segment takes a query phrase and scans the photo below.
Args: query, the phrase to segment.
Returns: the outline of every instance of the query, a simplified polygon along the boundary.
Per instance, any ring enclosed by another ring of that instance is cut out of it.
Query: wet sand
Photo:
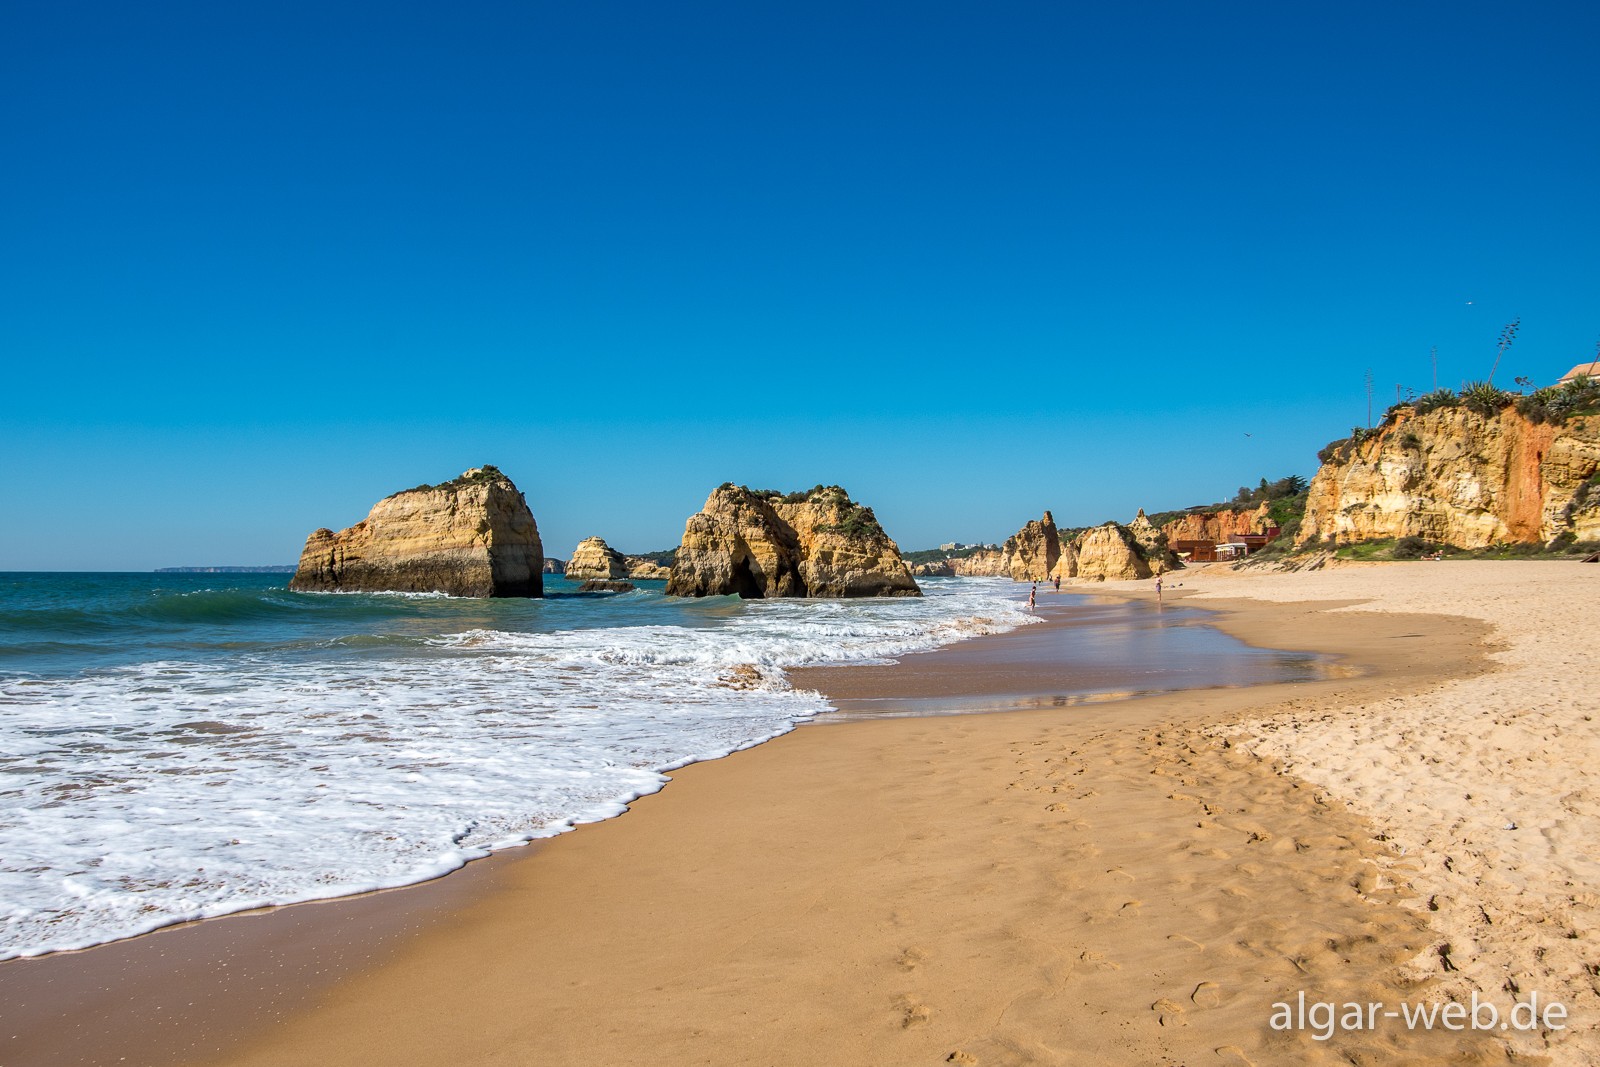
[[[1052,706],[1043,625],[883,666],[797,673],[796,682],[833,694],[842,708],[880,708],[887,697],[1007,700],[1029,709],[1002,714],[865,720],[807,727],[742,754],[675,772],[673,784],[616,819],[480,863],[429,886],[202,923],[91,951],[0,965],[0,1063],[789,1063],[1502,1062],[1503,1046],[1472,1034],[1412,1033],[1394,1023],[1321,1041],[1267,1027],[1273,1004],[1304,988],[1314,1000],[1412,1002],[1440,996],[1444,971],[1425,899],[1406,883],[1406,859],[1328,792],[1302,783],[1215,729],[1294,708],[1402,699],[1483,670],[1488,623],[1434,614],[1328,612],[1325,604],[1216,601],[1224,628],[1260,646],[1336,653],[1360,673],[1255,689],[1215,689],[1122,702]],[[1031,643],[1039,670],[1017,669],[1020,642]],[[150,1020],[183,1010],[184,1023],[157,1027]]]

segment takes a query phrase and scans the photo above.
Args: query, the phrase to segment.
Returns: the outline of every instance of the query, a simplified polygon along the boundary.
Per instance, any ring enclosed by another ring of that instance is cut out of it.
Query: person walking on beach
[[[1060,592],[1061,580],[1060,576],[1059,574],[1054,577],[1054,588],[1056,592]]]
[[[1030,590],[1028,601],[1028,609],[1032,612],[1036,606],[1037,582],[1034,582]]]
[[[1158,600],[1162,598],[1163,578],[1159,573],[1156,577],[1155,589],[1158,595]]]

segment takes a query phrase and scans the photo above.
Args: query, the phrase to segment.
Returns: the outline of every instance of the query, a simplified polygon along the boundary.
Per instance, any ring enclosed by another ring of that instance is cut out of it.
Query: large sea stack
[[[784,496],[726,484],[713,491],[702,510],[689,518],[668,579],[667,594],[683,596],[738,595],[745,598],[918,596],[922,595],[894,541],[886,535],[870,508],[855,504],[839,486],[816,487],[808,493]]]
[[[1503,543],[1600,540],[1600,416],[1579,414],[1558,422],[1526,416],[1503,394],[1475,407],[1460,399],[1393,410],[1380,427],[1324,449],[1324,462],[1311,485],[1298,543],[1335,537],[1344,542],[1414,536],[1432,542],[1468,549]]]
[[[496,468],[488,465],[467,471],[453,481],[401,491],[376,503],[364,521],[337,533],[324,527],[310,534],[290,588],[299,591],[374,592],[436,592],[465,597],[542,597],[544,556],[536,523],[521,492]]]

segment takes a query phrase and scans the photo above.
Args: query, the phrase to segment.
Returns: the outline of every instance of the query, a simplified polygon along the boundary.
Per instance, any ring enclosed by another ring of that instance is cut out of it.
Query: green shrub
[[[1418,559],[1429,552],[1431,546],[1420,537],[1412,536],[1407,536],[1399,539],[1394,546],[1393,555],[1394,559]]]

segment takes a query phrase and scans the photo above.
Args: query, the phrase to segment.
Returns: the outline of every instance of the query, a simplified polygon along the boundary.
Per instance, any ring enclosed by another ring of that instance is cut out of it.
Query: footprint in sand
[[[1123,903],[1118,910],[1120,915],[1128,915],[1126,914],[1138,915],[1143,903],[1141,900],[1130,900]]]
[[[1151,1005],[1151,1010],[1158,1015],[1158,1022],[1163,1026],[1186,1025],[1183,1016],[1184,1010],[1182,1006],[1168,998],[1162,998]]]
[[[974,1067],[980,1062],[976,1057],[962,1050],[956,1050],[946,1057],[946,1062],[959,1065],[962,1067]]]
[[[1190,996],[1191,1002],[1203,1007],[1218,1007],[1221,1003],[1221,988],[1218,984],[1208,981],[1200,981],[1195,987]]]
[[[1111,960],[1105,953],[1095,950],[1085,950],[1078,956],[1081,961],[1103,970],[1121,970],[1121,965]]]
[[[897,965],[904,971],[912,971],[916,969],[927,960],[928,956],[925,950],[916,946],[912,946],[903,949],[896,959]]]
[[[1207,949],[1204,944],[1189,936],[1177,933],[1168,935],[1167,939],[1169,940],[1185,942],[1192,946],[1199,951],[1203,952]]]
[[[1238,1062],[1248,1067],[1255,1067],[1254,1061],[1250,1060],[1238,1046],[1226,1045],[1214,1049],[1215,1054],[1222,1057],[1236,1058]]]
[[[931,1010],[915,996],[908,994],[903,994],[895,1000],[895,1007],[900,1013],[900,1026],[904,1029],[911,1029],[927,1025],[931,1018]]]
[[[1133,882],[1137,881],[1135,876],[1119,867],[1116,867],[1105,870],[1107,875],[1125,877],[1128,881]]]

